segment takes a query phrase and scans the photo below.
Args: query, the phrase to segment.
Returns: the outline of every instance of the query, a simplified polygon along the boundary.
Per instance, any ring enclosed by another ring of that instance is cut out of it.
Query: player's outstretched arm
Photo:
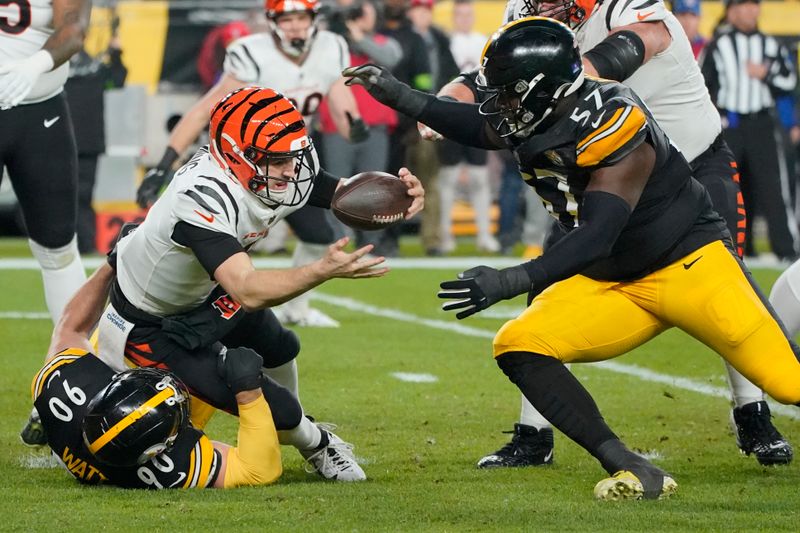
[[[239,414],[239,428],[236,448],[223,443],[214,442],[214,447],[220,452],[222,459],[220,470],[213,486],[217,488],[228,488],[268,484],[277,480],[282,473],[280,446],[277,433],[269,406],[264,398],[261,387],[261,369],[264,361],[257,353],[249,349],[234,349],[221,354],[218,363],[218,371],[234,393],[236,398]]]
[[[464,103],[475,104],[475,95],[470,87],[465,84],[463,76],[459,76],[441,88],[437,95],[437,97]],[[424,140],[437,141],[443,139],[443,136],[431,128],[418,121],[417,125],[420,135]]]
[[[93,348],[88,340],[103,311],[115,274],[114,269],[104,262],[101,267],[86,281],[67,304],[61,317],[56,325],[52,336],[48,354],[56,354],[67,348],[78,348],[93,352]]]
[[[325,255],[320,259],[304,266],[286,269],[256,270],[249,256],[242,251],[229,257],[214,270],[214,277],[235,301],[241,304],[246,312],[282,304],[332,278],[369,278],[382,276],[388,272],[388,268],[375,268],[385,261],[385,257],[367,257],[374,246],[368,245],[348,254],[344,249],[350,239],[343,238],[330,245]]]

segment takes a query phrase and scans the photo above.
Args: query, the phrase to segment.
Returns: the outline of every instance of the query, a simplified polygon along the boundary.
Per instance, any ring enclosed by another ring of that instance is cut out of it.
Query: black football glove
[[[378,101],[413,118],[417,118],[422,112],[428,102],[433,96],[415,90],[398,80],[385,68],[371,64],[367,64],[359,66],[346,68],[341,74],[348,79],[345,85],[361,85]]]
[[[222,351],[218,357],[217,366],[217,370],[219,374],[226,382],[234,394],[244,391],[247,391],[261,388],[261,384],[263,360],[261,356],[254,351],[248,348],[236,348]]]
[[[455,315],[460,320],[472,315],[502,300],[509,299],[529,291],[532,284],[530,276],[522,264],[514,267],[499,270],[485,266],[478,266],[458,274],[458,280],[441,282],[440,286],[442,290],[438,294],[438,298],[456,300],[442,304],[445,311],[464,309]]]
[[[369,136],[369,128],[361,118],[354,119],[349,112],[345,112],[350,127],[349,142],[353,144],[359,143],[365,141]]]
[[[173,164],[178,158],[177,152],[169,146],[165,151],[164,155],[156,167],[152,168],[146,173],[142,182],[137,191],[136,201],[139,206],[144,209],[149,208],[158,198],[165,184],[168,184],[172,176],[171,168]]]

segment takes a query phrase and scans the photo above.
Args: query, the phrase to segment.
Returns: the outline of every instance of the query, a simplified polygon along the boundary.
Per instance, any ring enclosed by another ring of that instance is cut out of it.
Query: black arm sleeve
[[[590,61],[600,77],[621,82],[631,76],[644,63],[645,46],[641,38],[633,31],[625,30],[610,35],[592,49],[584,53],[584,57]]]
[[[531,278],[534,296],[555,282],[563,280],[581,272],[597,260],[609,255],[613,246],[627,223],[631,213],[628,203],[617,195],[600,191],[590,191],[584,194],[581,209],[581,218],[579,227],[569,233],[554,244],[540,257],[525,264],[526,269]]]
[[[214,279],[214,272],[224,261],[237,253],[245,251],[239,242],[231,235],[195,226],[180,220],[175,226],[171,237],[174,242],[191,249],[203,267],[208,273],[211,279]]]
[[[329,173],[321,168],[314,180],[314,185],[309,198],[308,204],[317,207],[329,209],[334,194],[340,180],[339,178]]]
[[[491,134],[491,126],[483,116],[478,113],[478,104],[470,104],[453,101],[452,98],[439,98],[431,97],[418,116],[413,117],[447,138],[464,145],[493,150],[507,148],[504,144]]]

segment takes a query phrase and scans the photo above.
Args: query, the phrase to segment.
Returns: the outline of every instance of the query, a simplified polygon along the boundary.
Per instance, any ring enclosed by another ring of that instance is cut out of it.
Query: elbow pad
[[[635,32],[627,30],[612,34],[596,46],[583,55],[591,62],[600,77],[621,82],[631,76],[644,62],[645,46],[642,40]]]

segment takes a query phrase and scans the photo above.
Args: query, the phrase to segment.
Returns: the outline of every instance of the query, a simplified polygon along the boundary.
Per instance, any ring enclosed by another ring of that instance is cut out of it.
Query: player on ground
[[[236,398],[240,422],[237,447],[210,440],[203,432],[193,427],[189,418],[189,394],[184,385],[172,373],[156,369],[134,369],[117,374],[94,355],[89,339],[104,307],[115,273],[108,264],[100,267],[69,303],[53,334],[48,361],[32,380],[32,394],[47,434],[47,443],[61,463],[80,481],[88,484],[105,483],[132,488],[226,488],[273,483],[282,473],[280,449],[273,416],[262,389],[271,396],[269,401],[299,413],[297,401],[285,390],[261,375],[262,358],[250,349],[234,349],[220,355],[219,366],[221,375]]]
[[[722,136],[719,115],[710,99],[703,77],[697,65],[690,45],[679,23],[662,2],[612,0],[601,2],[590,0],[539,2],[535,0],[509,0],[505,16],[506,23],[530,15],[542,15],[560,20],[573,28],[579,47],[583,52],[582,64],[588,74],[618,81],[632,88],[646,104],[660,125],[690,163],[695,177],[709,192],[714,208],[725,220],[741,257],[743,251],[745,224],[744,206],[738,184],[739,177],[733,156]],[[774,426],[763,392],[726,363],[734,407],[731,414],[738,446],[746,454],[754,454],[761,464],[788,464],[793,458],[793,449]],[[481,468],[526,466],[548,464],[553,461],[553,434],[551,424],[523,397],[519,424],[515,424],[512,440],[500,449],[482,458],[477,464]],[[480,98],[474,83],[476,71],[461,76],[439,93],[470,103]]]
[[[158,165],[147,174],[137,194],[137,200],[142,207],[147,207],[155,201],[173,164],[191,145],[208,124],[210,112],[215,103],[231,91],[246,86],[270,87],[283,94],[292,101],[308,124],[316,112],[323,98],[328,95],[332,117],[341,135],[356,142],[364,139],[367,134],[366,127],[360,118],[354,98],[341,77],[341,70],[350,64],[347,43],[341,36],[317,28],[318,0],[266,0],[265,7],[271,31],[253,34],[235,41],[227,48],[222,78],[183,117],[172,131],[166,151]],[[334,230],[321,209],[309,206],[285,219],[299,239],[292,259],[295,266],[305,265],[322,257],[334,239]],[[303,325],[337,327],[338,323],[318,310],[309,308],[310,293],[290,302],[282,310],[284,322]],[[348,116],[354,121],[351,125]]]
[[[594,492],[599,499],[659,498],[676,490],[673,478],[627,448],[606,424],[589,394],[567,369],[564,363],[597,361],[617,357],[676,325],[707,345],[782,404],[800,403],[800,366],[792,344],[740,262],[723,221],[713,210],[706,190],[694,178],[685,158],[671,143],[640,99],[628,88],[615,82],[585,76],[574,35],[567,26],[551,19],[530,17],[507,24],[494,35],[484,50],[479,79],[490,96],[479,106],[440,99],[409,89],[375,66],[362,66],[345,72],[383,103],[405,113],[457,142],[489,149],[509,148],[515,152],[523,176],[551,209],[561,228],[559,238],[536,260],[502,270],[481,266],[460,273],[457,280],[444,282],[439,296],[451,300],[443,306],[463,319],[500,301],[527,293],[531,304],[519,317],[506,323],[495,336],[493,350],[498,365],[537,409],[561,431],[594,455],[611,476],[598,483]]]
[[[264,358],[265,372],[298,398],[296,357],[301,347],[295,334],[281,325],[270,309],[332,278],[369,278],[383,276],[389,269],[380,267],[383,257],[367,258],[371,245],[349,253],[343,251],[348,239],[337,240],[320,260],[291,269],[256,271],[246,250],[265,236],[270,228],[308,203],[326,209],[341,180],[321,170],[301,115],[287,99],[269,88],[246,87],[227,95],[212,110],[209,131],[210,145],[201,148],[179,171],[139,228],[118,243],[117,278],[111,290],[111,305],[100,324],[100,355],[124,353],[128,363],[147,367],[168,368],[186,384],[192,394],[217,408],[235,413],[236,405],[233,395],[216,373],[216,363],[221,346],[251,348]],[[358,480],[366,478],[350,452],[350,445],[304,417],[296,428],[280,432],[281,443],[294,445],[324,477],[342,480]],[[399,174],[414,199],[407,216],[422,210],[424,192],[417,178],[403,168]]]
[[[57,322],[66,303],[86,278],[78,250],[76,234],[77,200],[77,151],[70,117],[63,89],[68,74],[70,57],[81,49],[88,25],[91,2],[87,0],[23,0],[0,3],[0,181],[6,168],[23,213],[31,250],[41,267],[46,303],[53,322]],[[41,429],[35,410],[20,435],[24,443],[31,445],[43,445]]]

